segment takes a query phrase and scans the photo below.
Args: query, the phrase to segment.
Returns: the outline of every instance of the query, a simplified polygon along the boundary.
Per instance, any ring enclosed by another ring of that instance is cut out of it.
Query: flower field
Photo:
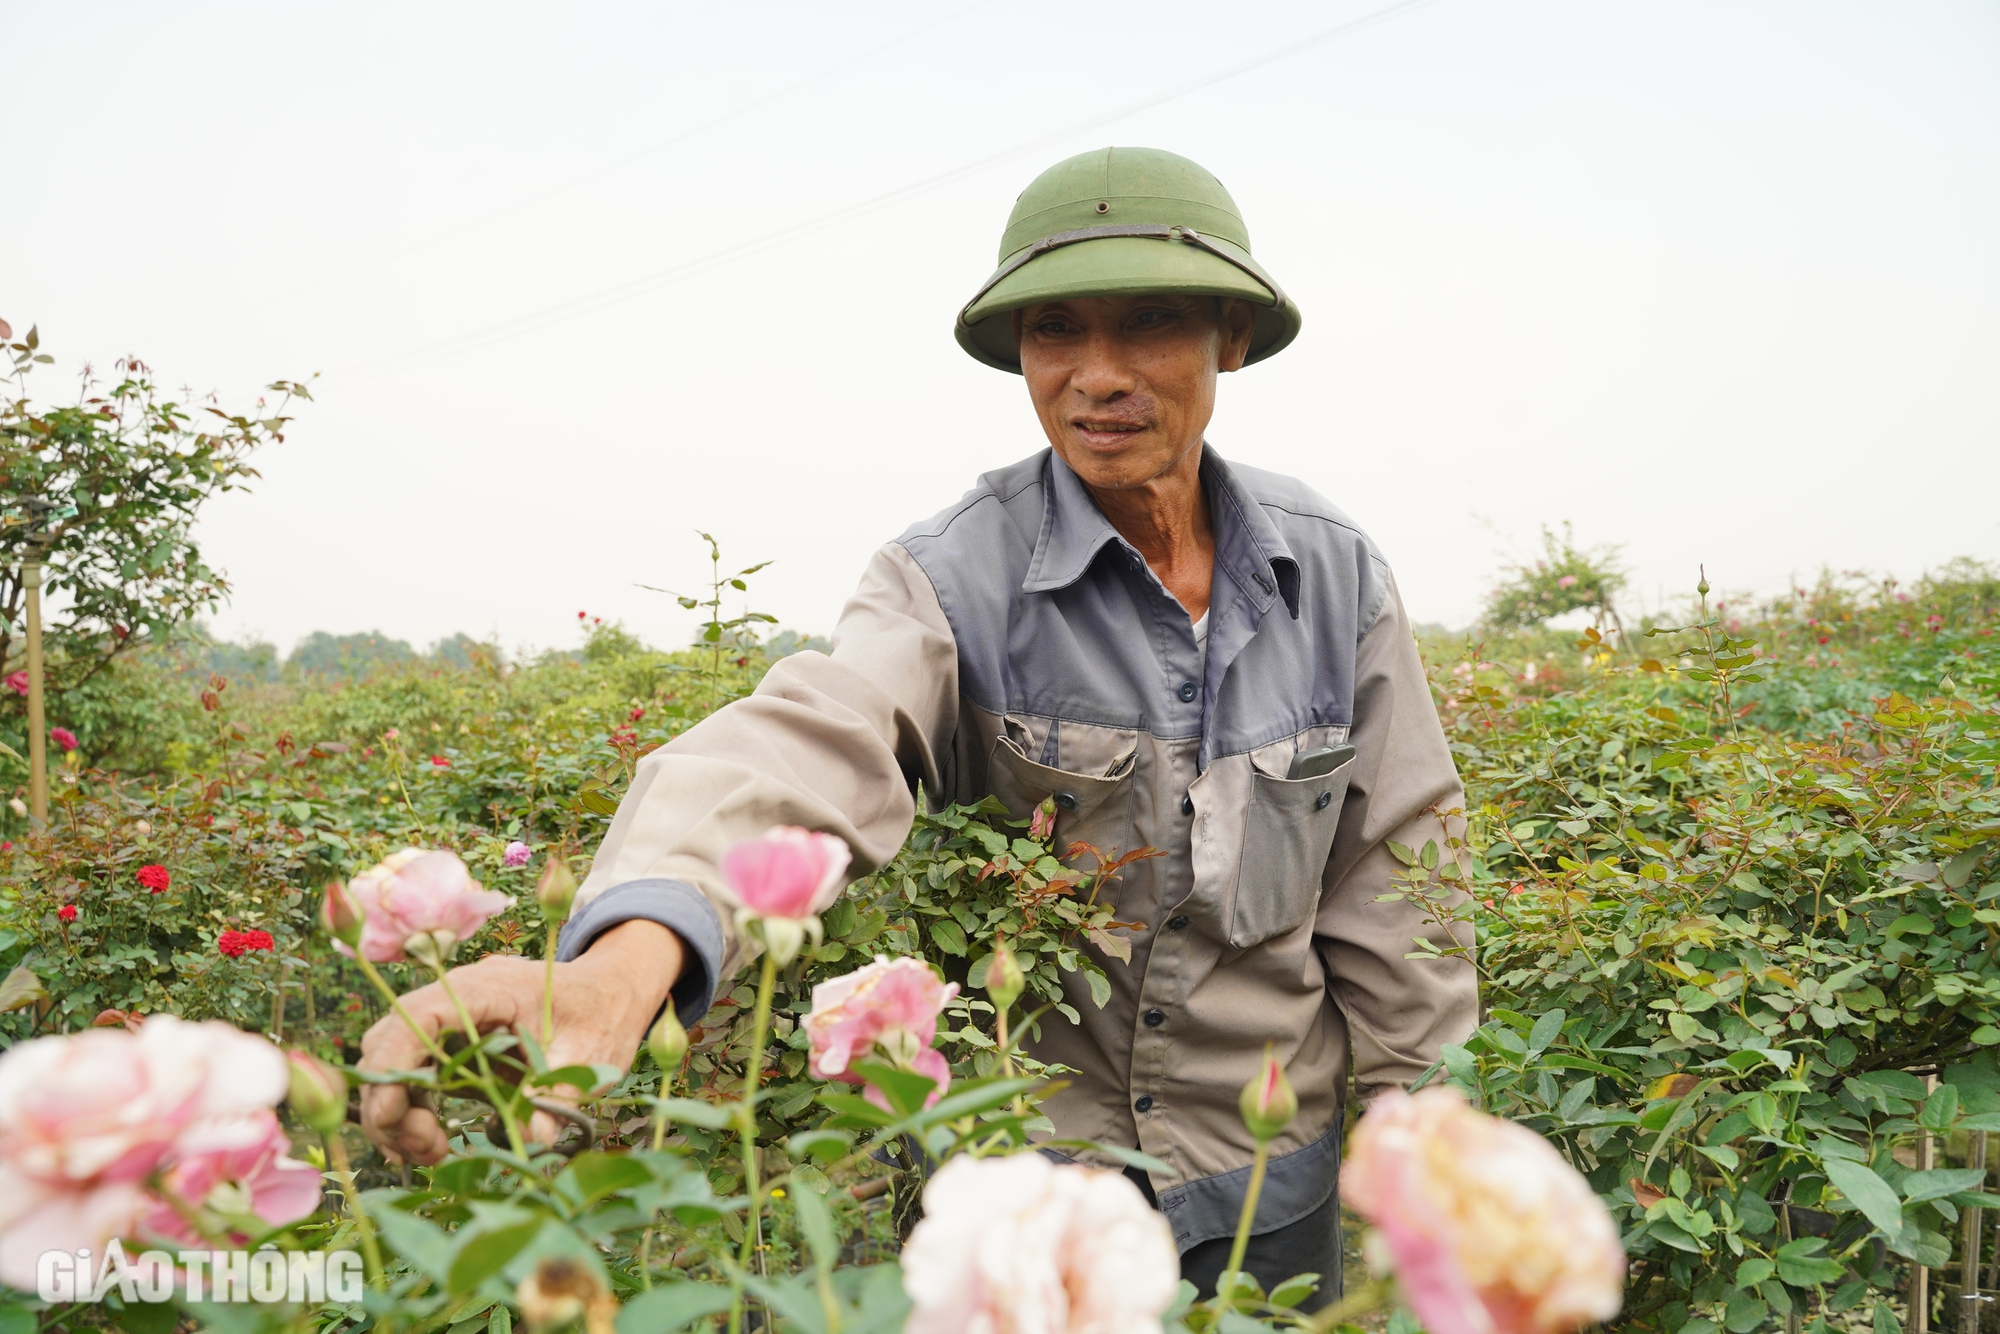
[[[509,1334],[515,1324],[633,1334],[688,1328],[837,1330],[1330,1328],[1382,1303],[1413,1309],[1436,1334],[1566,1330],[1620,1305],[1617,1323],[1664,1334],[1905,1327],[1959,1325],[1964,1283],[1998,1289],[1986,1137],[2000,1128],[2000,575],[1965,564],[1907,586],[1831,578],[1770,605],[1717,603],[1704,587],[1676,624],[1554,632],[1517,608],[1512,628],[1425,643],[1440,711],[1469,790],[1464,846],[1403,849],[1405,893],[1452,922],[1481,976],[1486,1023],[1355,1141],[1351,1194],[1399,1287],[1351,1270],[1346,1299],[1315,1314],[1310,1279],[1197,1304],[1172,1281],[1171,1243],[1127,1183],[1016,1152],[1047,1127],[1035,1104],[1053,1076],[1016,1049],[1023,1026],[1065,1022],[1059,981],[1116,915],[1119,867],[1051,844],[1048,826],[963,807],[923,816],[899,859],[835,897],[847,850],[799,830],[738,847],[723,866],[764,952],[690,1031],[664,1019],[630,1068],[549,1066],[546,1024],[438,1043],[414,1082],[452,1141],[434,1168],[389,1163],[358,1133],[359,1037],[402,994],[458,962],[499,954],[537,970],[639,758],[753,687],[770,660],[754,619],[712,617],[705,642],[668,652],[583,617],[578,649],[510,663],[494,648],[315,675],[184,634],[60,663],[49,705],[54,773],[48,829],[0,812],[0,1128],[0,1241],[81,1236],[87,1207],[117,1218],[90,1235],[365,1255],[360,1289],[232,1307],[146,1274],[94,1305],[35,1297],[35,1274],[7,1266],[0,1332],[100,1324],[161,1334],[188,1318],[230,1330],[363,1328]],[[1243,1108],[1260,1141],[1295,1108],[1274,1062]],[[19,687],[0,692],[0,741],[25,754]],[[1543,572],[1552,590],[1581,586],[1567,566]]]

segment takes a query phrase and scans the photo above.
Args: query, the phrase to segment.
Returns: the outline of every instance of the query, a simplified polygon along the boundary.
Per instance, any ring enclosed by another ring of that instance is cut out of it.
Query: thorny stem
[[[1214,1302],[1218,1314],[1230,1308],[1254,1221],[1256,1207],[1265,1179],[1269,1150],[1269,1141],[1260,1139],[1256,1148],[1251,1177],[1227,1265],[1217,1284]]]
[[[738,1118],[748,1202],[748,1213],[738,1265],[740,1271],[748,1269],[760,1232],[763,1189],[758,1177],[756,1116],[755,1107],[774,988],[776,968],[775,959],[767,948],[763,956],[761,975],[754,1009],[750,1047],[746,1057],[743,1096],[738,1108]],[[741,1334],[745,1300],[739,1283],[729,1319],[729,1334]]]
[[[367,1214],[356,1184],[355,1177],[340,1130],[322,1136],[327,1152],[329,1164],[334,1168],[354,1222],[363,1252],[369,1284],[379,1287],[383,1280],[383,1264],[373,1225]]]

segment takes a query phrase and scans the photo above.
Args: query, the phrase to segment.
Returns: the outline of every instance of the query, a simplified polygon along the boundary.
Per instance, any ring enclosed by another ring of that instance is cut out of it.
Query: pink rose
[[[1179,1258],[1167,1222],[1121,1173],[1053,1163],[1037,1153],[991,1158],[951,1157],[923,1190],[923,1214],[900,1258],[906,1292],[914,1304],[904,1334],[960,1334],[964,1331],[1034,1331],[1038,1334],[1159,1334],[1162,1314],[1173,1304],[1180,1280]]]
[[[109,1027],[27,1041],[0,1056],[0,1282],[32,1291],[36,1255],[43,1249],[101,1248],[108,1239],[128,1231],[153,1204],[143,1188],[148,1176],[174,1160],[182,1136],[200,1122],[267,1110],[283,1096],[289,1079],[283,1057],[271,1043],[216,1021],[196,1024],[160,1014],[135,1031]]]
[[[407,947],[419,937],[430,937],[441,956],[449,954],[456,944],[470,938],[488,920],[511,905],[509,896],[482,888],[455,853],[407,848],[351,880],[346,897],[365,915],[359,949],[362,956],[372,962],[402,962],[408,957]],[[353,958],[355,949],[336,939],[336,948]]]
[[[1379,1096],[1357,1126],[1341,1176],[1342,1200],[1373,1226],[1368,1248],[1372,1260],[1386,1258],[1405,1300],[1430,1334],[1554,1334],[1610,1319],[1620,1308],[1626,1263],[1617,1228],[1595,1192],[1546,1139],[1523,1126],[1478,1112],[1454,1089],[1439,1085],[1409,1096],[1395,1090]]]
[[[29,693],[30,685],[28,673],[23,669],[9,675],[5,679],[6,685],[18,694],[25,695]]]
[[[1564,575],[1557,580],[1557,587],[1566,589],[1572,587],[1577,584],[1578,580],[1576,576],[1572,575]]]
[[[532,856],[532,847],[525,842],[517,840],[508,843],[504,849],[502,863],[503,868],[513,869],[527,865]]]
[[[790,826],[779,826],[757,839],[737,843],[723,856],[720,867],[723,878],[749,911],[759,916],[798,919],[814,916],[832,903],[839,893],[851,855],[846,843],[833,836]]]
[[[50,729],[50,739],[65,753],[73,751],[78,747],[78,740],[74,733],[65,728],[57,726]]]
[[[185,1131],[176,1144],[174,1165],[163,1175],[162,1184],[179,1201],[190,1208],[228,1215],[253,1215],[276,1227],[308,1216],[320,1206],[321,1174],[309,1164],[288,1157],[292,1145],[274,1113],[267,1108],[253,1112],[199,1122]],[[202,1245],[200,1234],[174,1206],[162,1199],[140,1222],[146,1232],[189,1245]],[[248,1237],[233,1233],[240,1245]]]
[[[813,1077],[858,1084],[864,1081],[850,1070],[852,1062],[880,1059],[931,1078],[937,1085],[926,1101],[933,1104],[950,1084],[949,1068],[941,1053],[933,1050],[939,1013],[958,992],[958,985],[942,983],[926,963],[910,957],[891,960],[878,955],[874,962],[854,972],[815,985],[812,996],[813,1008],[804,1021],[810,1045],[808,1068]],[[871,1088],[870,1101],[886,1102]]]

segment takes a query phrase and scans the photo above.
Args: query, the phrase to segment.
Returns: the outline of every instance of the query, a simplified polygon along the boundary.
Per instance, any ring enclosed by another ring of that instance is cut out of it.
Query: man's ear
[[[1225,300],[1221,313],[1221,344],[1218,369],[1223,372],[1232,372],[1242,368],[1248,352],[1255,325],[1255,307],[1248,301],[1238,297]]]

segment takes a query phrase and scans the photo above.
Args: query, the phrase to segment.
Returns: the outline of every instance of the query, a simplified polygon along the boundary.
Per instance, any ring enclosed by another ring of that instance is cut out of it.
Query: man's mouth
[[[1120,437],[1138,433],[1147,429],[1146,423],[1117,420],[1072,419],[1072,428],[1094,443],[1115,443]]]

